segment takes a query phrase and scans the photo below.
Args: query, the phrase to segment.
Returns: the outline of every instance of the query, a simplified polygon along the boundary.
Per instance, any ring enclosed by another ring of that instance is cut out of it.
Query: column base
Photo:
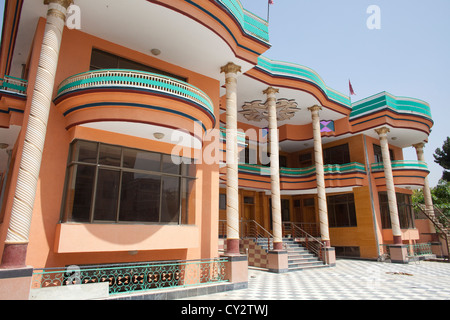
[[[26,257],[28,244],[5,244],[1,262],[0,269],[17,269],[26,267]]]
[[[389,249],[391,261],[392,263],[407,264],[408,264],[408,254],[407,249],[408,251],[408,245],[398,244],[392,244],[394,245],[389,245]]]
[[[322,261],[328,265],[329,266],[336,266],[336,259],[335,248],[330,246],[324,246],[326,247],[322,248]]]
[[[33,273],[33,268],[29,267],[24,268],[8,269],[0,269],[0,300],[29,300],[30,294],[32,277]]]
[[[229,255],[240,255],[240,240],[238,239],[227,239],[226,242],[226,254]]]
[[[403,244],[402,237],[400,236],[395,236],[394,234],[393,239],[393,241],[395,245],[401,245]]]
[[[238,255],[234,254],[230,255],[229,254],[225,254],[220,257],[229,259],[225,264],[225,279],[234,284],[238,283],[241,284],[248,284],[248,257],[245,255]]]
[[[269,272],[278,273],[284,273],[289,271],[288,268],[288,255],[287,251],[283,250],[274,250],[268,252],[268,265],[267,267]],[[275,248],[275,243],[274,246]]]
[[[273,245],[273,250],[283,250],[283,242],[274,242]]]

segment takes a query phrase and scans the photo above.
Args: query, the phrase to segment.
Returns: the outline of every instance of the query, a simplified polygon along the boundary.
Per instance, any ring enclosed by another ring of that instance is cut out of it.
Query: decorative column
[[[226,170],[227,174],[226,185],[227,205],[226,209],[227,215],[227,254],[239,254],[239,242],[240,238],[239,229],[239,205],[238,182],[238,161],[237,138],[237,73],[241,71],[241,67],[231,62],[221,68],[221,72],[225,73],[226,87]]]
[[[423,196],[424,194],[425,209],[428,216],[434,217],[434,211],[432,197],[430,188],[429,183],[428,177],[427,175],[424,179]],[[416,151],[418,161],[425,162],[424,151],[423,149],[425,145],[424,143],[420,143],[412,145]],[[434,224],[433,224],[430,219],[430,233],[436,234],[435,229]],[[435,239],[433,240],[437,240],[439,239]]]
[[[386,184],[390,216],[393,236],[394,244],[402,244],[402,240],[400,224],[399,220],[398,211],[395,188],[390,157],[388,142],[387,137],[387,133],[391,131],[386,126],[375,130],[379,137],[381,147],[383,163]]]
[[[277,119],[276,94],[280,90],[270,87],[262,92],[267,95],[266,105],[268,110],[269,133],[270,153],[270,165],[271,187],[272,220],[273,224],[273,250],[282,250],[282,221],[281,208],[280,189],[279,166],[279,147],[278,128]]]
[[[321,139],[320,124],[319,112],[321,109],[321,107],[316,105],[307,109],[311,111],[312,119],[313,134],[314,144],[314,153],[316,173],[317,187],[318,201],[319,217],[321,237],[322,241],[324,242],[326,247],[330,247],[329,227],[328,218],[328,214],[326,196],[324,175],[322,143]]]
[[[44,0],[44,4],[48,5],[47,18],[39,62],[26,131],[11,214],[2,260],[1,268],[18,268],[25,266],[26,254],[29,238],[29,234],[36,191],[45,140],[48,119],[51,103],[62,35],[68,7],[72,4],[74,0]]]

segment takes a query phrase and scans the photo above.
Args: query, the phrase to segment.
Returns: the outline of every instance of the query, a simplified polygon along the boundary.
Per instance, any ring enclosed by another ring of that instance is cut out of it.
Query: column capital
[[[421,142],[419,143],[411,145],[417,150],[419,149],[423,149],[425,147],[425,143]]]
[[[386,136],[386,134],[390,132],[390,129],[386,127],[382,127],[382,128],[375,129],[375,131],[380,137],[382,136]]]
[[[239,66],[233,63],[234,62],[230,62],[223,66],[221,68],[221,73],[236,73],[241,72],[241,66]]]
[[[67,9],[68,7],[74,3],[74,1],[72,0],[44,0],[44,4],[47,5],[49,5],[51,3],[59,4],[60,5]]]
[[[271,87],[266,88],[268,89],[263,90],[263,93],[267,95],[278,93],[279,93],[279,89],[278,89]]]
[[[314,105],[314,106],[308,108],[308,110],[312,112],[312,113],[317,112],[323,109],[322,108],[322,107],[318,105]]]

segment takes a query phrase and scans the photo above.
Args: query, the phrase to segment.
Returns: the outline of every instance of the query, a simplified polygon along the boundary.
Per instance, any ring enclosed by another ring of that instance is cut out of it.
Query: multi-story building
[[[224,255],[240,261],[243,239],[256,232],[269,243],[269,252],[284,252],[283,238],[289,237],[317,242],[321,247],[318,252],[332,265],[335,255],[377,259],[387,244],[410,244],[419,239],[410,205],[412,189],[427,187],[428,168],[420,152],[430,133],[433,122],[428,104],[418,99],[399,97],[385,91],[352,104],[348,96],[329,88],[317,73],[304,66],[269,59],[263,55],[270,47],[267,22],[243,8],[239,0],[149,0],[109,1],[69,0],[7,0],[5,6],[0,62],[2,84],[0,107],[1,178],[0,249],[3,269],[38,268],[212,259],[219,257],[219,239],[226,238]],[[402,148],[417,146],[419,158],[403,159]],[[278,271],[287,268],[286,263],[278,261]]]

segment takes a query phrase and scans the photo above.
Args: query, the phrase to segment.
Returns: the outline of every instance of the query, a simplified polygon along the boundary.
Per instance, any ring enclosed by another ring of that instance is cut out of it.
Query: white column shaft
[[[13,203],[10,221],[5,243],[10,244],[26,244],[29,240],[29,233],[30,229],[38,179],[40,170],[49,114],[51,103],[62,35],[65,21],[66,8],[56,3],[49,3],[48,10],[47,19],[35,83],[23,148],[15,193]]]
[[[378,130],[381,147],[383,163],[386,185],[388,200],[389,209],[391,221],[393,236],[396,237],[401,237],[401,231],[398,212],[397,202],[394,182],[388,142],[387,138],[387,134],[388,130]]]
[[[282,216],[281,209],[280,188],[279,165],[279,141],[278,134],[277,115],[275,89],[269,88],[266,92],[268,97],[267,100],[267,104],[269,119],[270,155],[271,190],[272,215],[274,243],[282,243]]]
[[[316,173],[317,188],[318,200],[319,218],[321,237],[322,241],[330,241],[329,230],[328,214],[327,205],[324,176],[323,157],[321,134],[320,130],[320,126],[319,107],[312,107],[310,109],[312,116],[313,137],[314,141],[314,153]]]

